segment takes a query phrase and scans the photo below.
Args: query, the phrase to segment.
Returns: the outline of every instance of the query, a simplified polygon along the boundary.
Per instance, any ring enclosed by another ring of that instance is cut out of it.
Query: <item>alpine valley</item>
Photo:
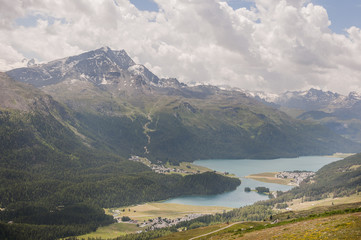
[[[117,207],[193,194],[216,194],[233,190],[240,185],[240,180],[209,172],[184,176],[177,174],[158,174],[142,163],[127,160],[133,156],[148,158],[152,163],[170,163],[174,165],[187,161],[211,158],[230,159],[251,158],[266,159],[307,155],[321,155],[339,152],[361,152],[361,147],[356,136],[347,135],[337,131],[324,121],[318,121],[313,109],[306,109],[302,115],[295,118],[284,112],[280,106],[256,99],[247,92],[236,90],[226,90],[210,85],[187,86],[174,78],[159,78],[144,66],[135,63],[124,50],[114,51],[107,46],[93,51],[39,65],[35,64],[0,74],[0,238],[9,239],[55,239],[82,234],[93,231],[100,226],[108,225],[114,221],[113,217],[105,214],[103,208]],[[336,121],[349,121],[343,118]]]
[[[197,159],[220,158],[270,158],[328,154],[336,152],[357,152],[361,150],[360,145],[345,139],[321,124],[297,120],[280,111],[259,102],[238,90],[223,90],[214,86],[188,86],[175,79],[160,79],[144,66],[135,63],[124,50],[114,51],[107,47],[44,64],[12,70],[6,73],[15,80],[33,85],[70,109],[77,122],[70,127],[90,147],[107,151],[126,158],[132,155],[144,156],[153,161],[171,162],[190,161]]]

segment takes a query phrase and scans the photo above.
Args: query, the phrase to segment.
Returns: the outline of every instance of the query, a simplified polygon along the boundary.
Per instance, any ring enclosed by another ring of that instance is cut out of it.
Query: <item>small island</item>
[[[299,171],[297,170],[295,171],[272,172],[259,173],[257,174],[252,174],[245,177],[246,178],[248,178],[263,182],[280,184],[284,185],[299,186],[301,182],[308,178],[312,178],[315,174],[315,172],[309,171]]]

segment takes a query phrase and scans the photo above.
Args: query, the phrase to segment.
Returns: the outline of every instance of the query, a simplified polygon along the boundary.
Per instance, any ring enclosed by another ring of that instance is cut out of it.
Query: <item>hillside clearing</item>
[[[96,232],[91,233],[76,237],[79,239],[98,238],[104,239],[115,238],[129,233],[133,233],[142,229],[138,227],[134,224],[124,223],[116,223],[108,226],[100,227],[98,228]]]

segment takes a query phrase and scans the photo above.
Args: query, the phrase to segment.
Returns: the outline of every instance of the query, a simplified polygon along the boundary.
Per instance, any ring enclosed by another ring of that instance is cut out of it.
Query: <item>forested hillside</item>
[[[111,223],[112,219],[104,215],[103,207],[114,207],[164,199],[188,194],[215,194],[235,189],[240,183],[239,179],[229,178],[212,173],[206,173],[188,176],[156,174],[143,164],[126,160],[133,155],[149,158],[153,163],[158,162],[177,164],[183,161],[210,158],[270,158],[328,154],[341,151],[352,152],[361,150],[361,146],[334,133],[321,125],[294,119],[286,114],[261,103],[236,90],[225,90],[212,86],[188,86],[175,79],[160,79],[144,66],[134,63],[124,51],[113,51],[107,47],[52,62],[14,70],[8,72],[15,80],[0,72],[0,219],[3,223],[0,233],[11,239],[16,229],[30,236],[34,239],[48,239],[85,233],[99,226]],[[5,224],[11,222],[17,225]]]
[[[297,198],[301,198],[305,201],[310,201],[317,200],[329,197],[341,197],[361,192],[361,153],[359,153],[338,161],[328,164],[317,171],[315,177],[312,178],[305,181],[298,187],[292,189],[284,194],[280,193],[276,199],[270,200],[267,204],[273,204],[289,201]]]
[[[72,111],[55,101],[50,97],[31,87],[17,83],[2,74],[0,80],[2,86],[0,95],[4,96],[8,91],[7,99],[0,104],[0,220],[6,223],[10,221],[15,225],[2,225],[4,230],[0,232],[1,238],[16,239],[22,234],[29,235],[28,239],[52,239],[66,236],[82,234],[93,230],[98,226],[112,223],[114,219],[105,215],[102,208],[129,205],[149,201],[154,201],[187,194],[215,194],[234,189],[240,184],[240,180],[225,177],[212,173],[206,173],[193,176],[163,175],[152,172],[150,168],[140,163],[129,161],[115,155],[104,149],[90,147],[89,142],[93,141],[78,132],[79,122]]]
[[[7,73],[16,81],[28,83],[39,88],[74,111],[78,124],[77,130],[85,137],[93,148],[110,151],[127,159],[131,154],[149,158],[153,162],[159,161],[177,163],[183,161],[192,161],[196,159],[227,158],[239,159],[241,158],[264,159],[310,155],[322,155],[337,152],[361,152],[361,145],[345,139],[320,124],[297,120],[280,111],[251,98],[241,91],[223,89],[209,85],[188,86],[173,78],[159,78],[143,65],[135,63],[124,50],[119,51],[105,47],[43,64],[11,70]]]

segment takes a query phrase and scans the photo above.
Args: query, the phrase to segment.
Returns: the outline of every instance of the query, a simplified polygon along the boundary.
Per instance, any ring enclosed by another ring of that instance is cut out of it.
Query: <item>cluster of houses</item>
[[[188,221],[205,215],[207,214],[190,214],[186,215],[183,217],[174,219],[162,218],[161,217],[145,220],[143,221],[133,220],[127,217],[126,218],[128,219],[124,220],[124,217],[121,217],[121,210],[115,210],[113,213],[113,218],[119,223],[123,222],[132,224],[136,224],[140,227],[145,229],[145,231],[169,227],[176,225],[181,222]]]
[[[180,218],[172,219],[157,217],[159,218],[150,219],[139,224],[139,227],[144,228],[148,231],[151,230],[169,227],[176,225],[181,222],[188,221],[206,215],[204,214],[190,214]]]
[[[188,174],[195,174],[192,172],[186,171],[182,169],[170,168],[165,167],[164,165],[160,165],[152,164],[151,167],[152,170],[157,173],[165,173],[163,174],[169,173],[173,173],[171,172],[175,173]]]
[[[278,178],[285,179],[291,179],[291,184],[298,186],[299,186],[301,182],[302,182],[306,179],[315,175],[315,172],[307,171],[284,171],[279,173],[275,176]]]
[[[150,167],[152,170],[153,171],[157,173],[164,173],[162,174],[172,173],[191,174],[195,174],[192,172],[181,169],[173,168],[168,168],[163,165],[161,161],[156,162],[159,164],[152,164],[148,159],[139,157],[140,156],[130,156],[132,157],[128,159],[132,161],[140,162]]]
[[[181,222],[189,221],[193,219],[201,217],[208,214],[189,214],[184,216],[184,217],[173,219],[159,217],[142,221],[135,220],[128,218],[130,217],[125,217],[125,220],[121,215],[121,210],[118,209],[113,211],[113,218],[119,223],[123,222],[127,223],[136,224],[140,227],[145,229],[145,231],[147,231],[162,228],[170,227],[176,225]]]

